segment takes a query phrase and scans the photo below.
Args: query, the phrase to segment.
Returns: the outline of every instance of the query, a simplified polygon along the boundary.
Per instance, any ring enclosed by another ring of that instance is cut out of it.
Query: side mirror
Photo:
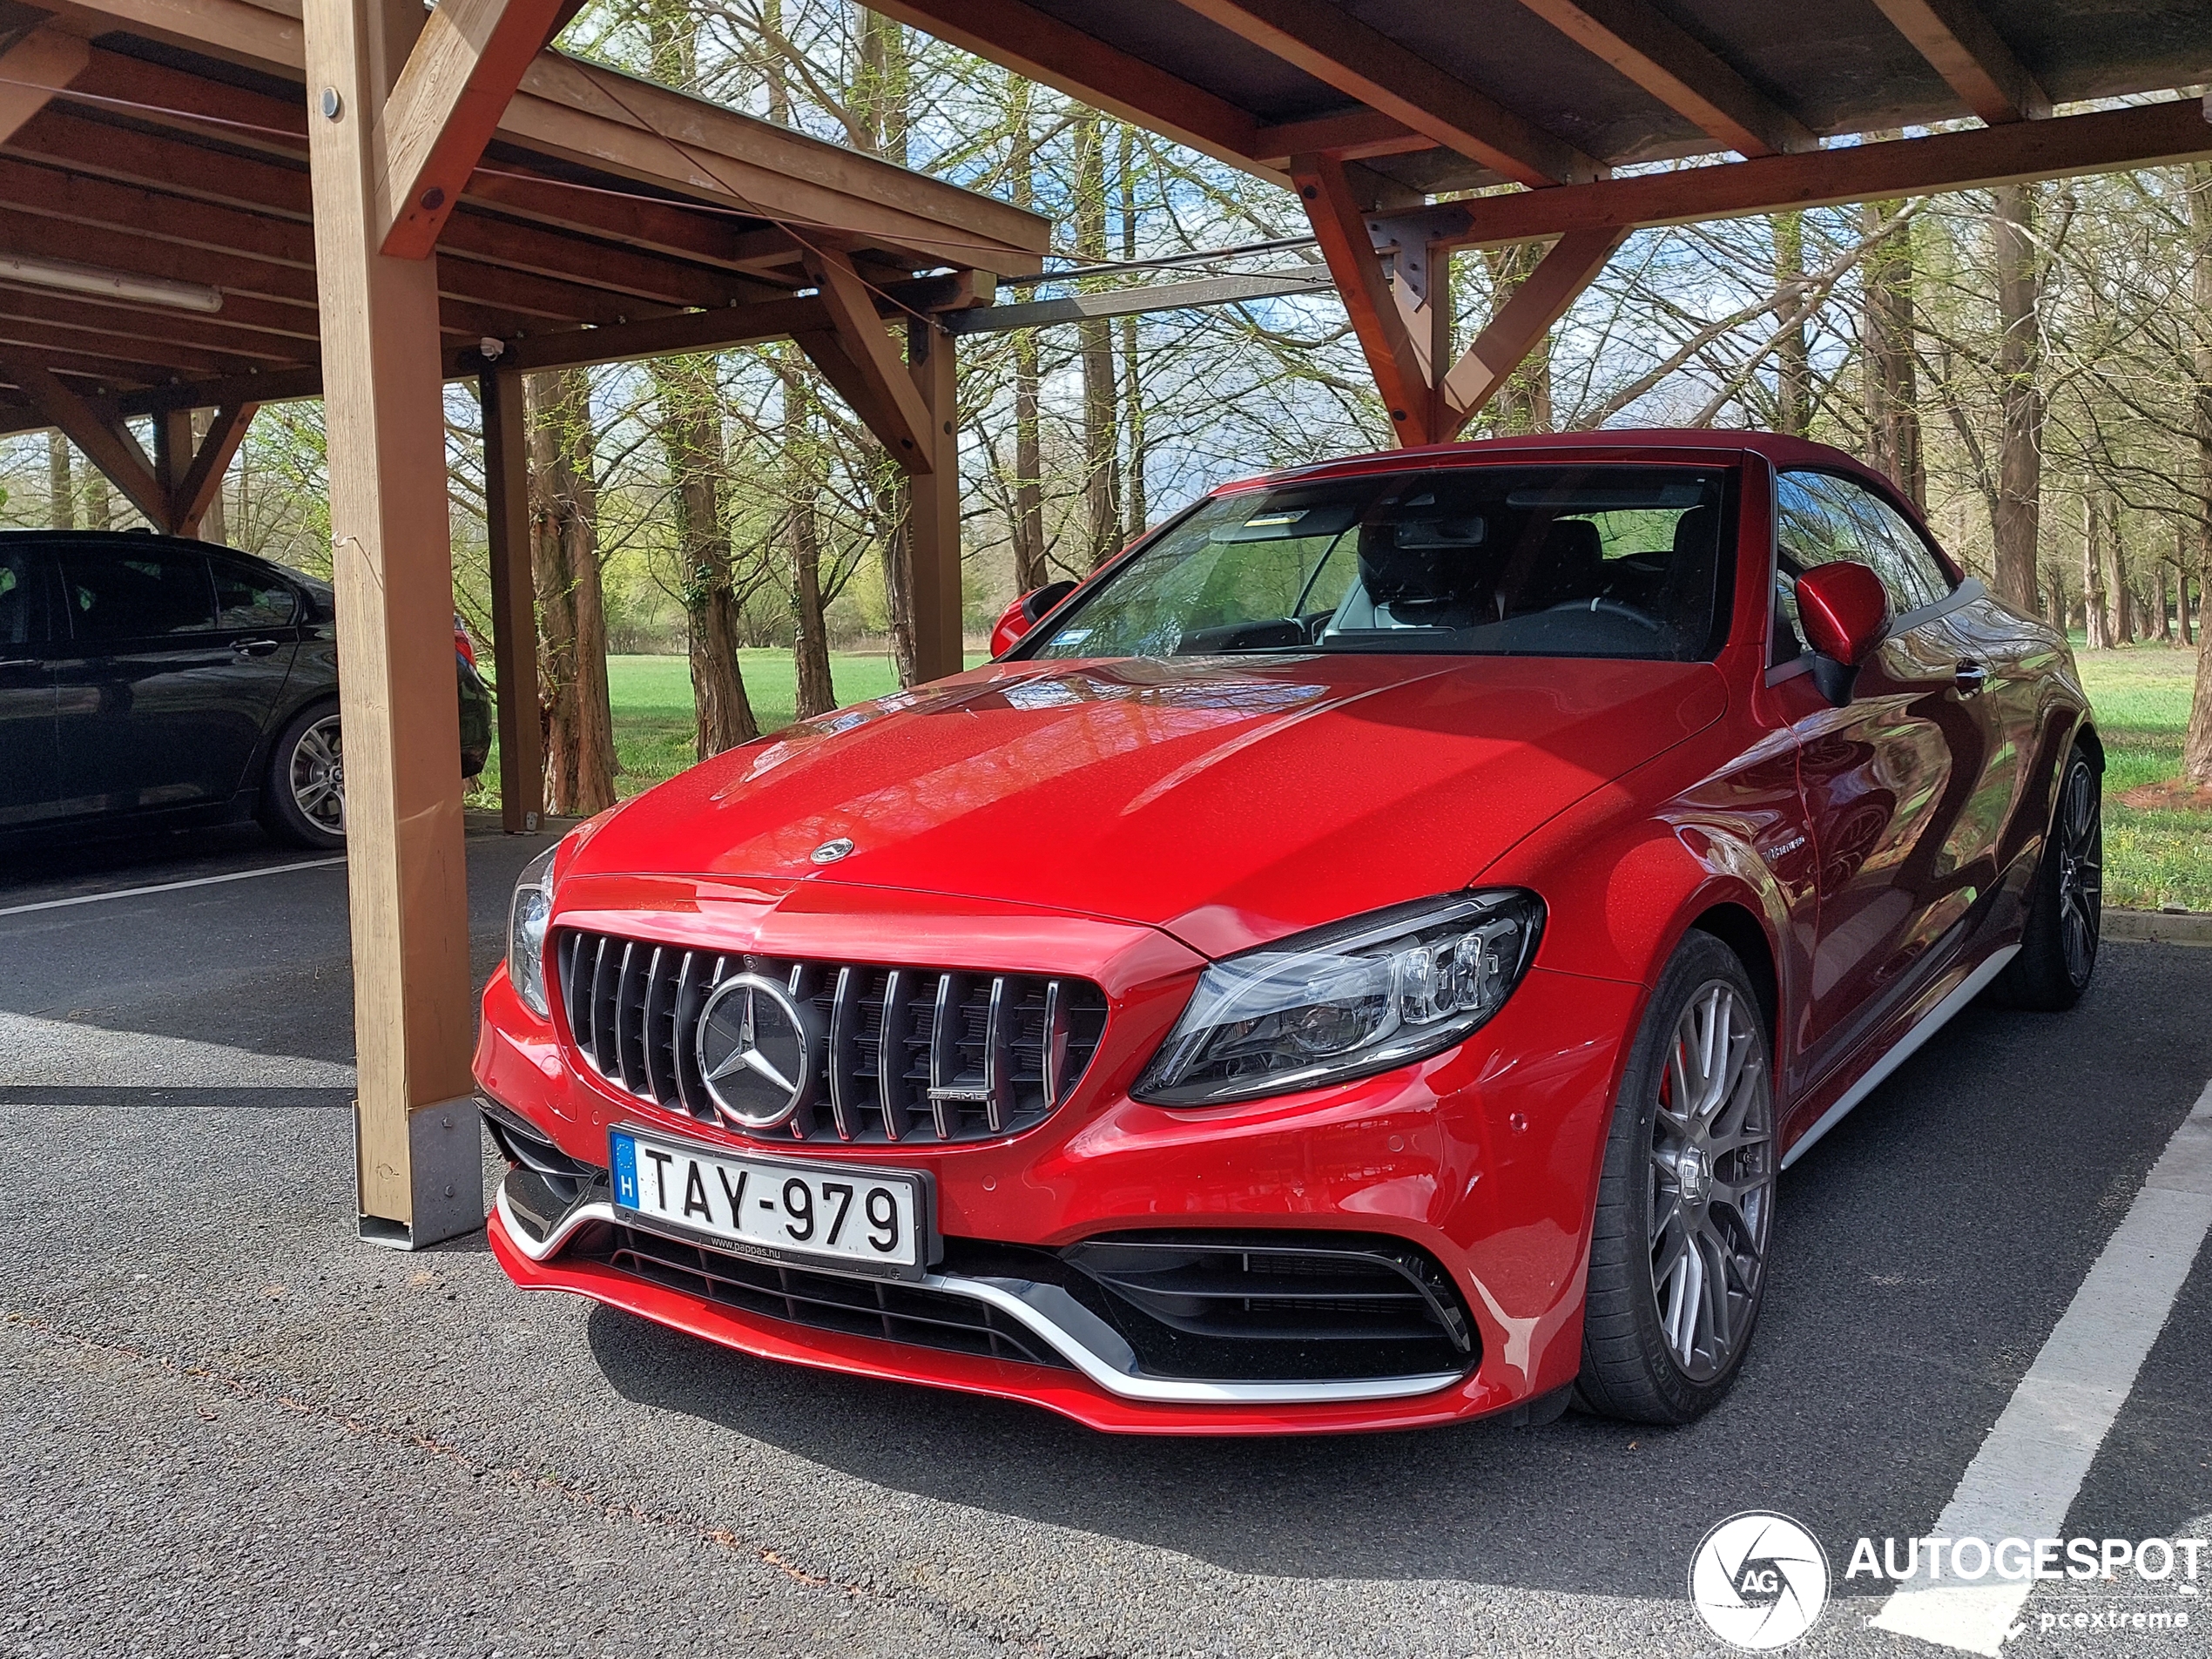
[[[995,624],[989,644],[991,656],[996,658],[1027,635],[1034,625],[1073,592],[1077,583],[1070,580],[1060,580],[1028,592],[1010,604]]]
[[[1863,563],[1842,560],[1809,569],[1797,580],[1796,595],[1799,622],[1808,646],[1817,655],[1815,666],[1823,691],[1838,705],[1849,699],[1851,678],[1879,642],[1888,618],[1887,594],[1875,571]]]

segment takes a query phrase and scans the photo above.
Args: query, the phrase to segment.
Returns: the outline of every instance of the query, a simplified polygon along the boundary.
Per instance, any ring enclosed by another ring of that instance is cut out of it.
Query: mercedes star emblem
[[[750,972],[725,979],[714,987],[699,1015],[695,1039],[697,1058],[707,1089],[717,1109],[735,1126],[751,1131],[770,1130],[788,1123],[809,1100],[816,1082],[817,1019],[811,1007],[798,1001],[783,983]]]

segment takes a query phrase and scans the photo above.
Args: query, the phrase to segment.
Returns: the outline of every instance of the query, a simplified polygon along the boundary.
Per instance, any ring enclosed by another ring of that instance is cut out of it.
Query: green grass
[[[2118,907],[2154,908],[2170,906],[2212,913],[2212,812],[2133,809],[2117,799],[2125,791],[2175,776],[2193,688],[2195,652],[2175,648],[2139,646],[2116,651],[2076,651],[2107,752],[2105,902]],[[693,764],[693,715],[687,659],[672,656],[618,656],[609,662],[622,796],[634,795]],[[794,670],[789,651],[765,650],[741,652],[745,685],[763,732],[772,731],[792,721],[796,701]],[[833,655],[833,678],[840,705],[880,696],[895,689],[895,677],[887,656],[839,652]],[[496,806],[497,762],[495,755],[469,804]]]
[[[2212,812],[2137,809],[2117,799],[2124,792],[2176,776],[2194,685],[2195,652],[2172,647],[2142,645],[2116,650],[2075,652],[2107,752],[2105,820],[2105,903],[2116,907],[2155,909],[2170,906],[2212,913]]]

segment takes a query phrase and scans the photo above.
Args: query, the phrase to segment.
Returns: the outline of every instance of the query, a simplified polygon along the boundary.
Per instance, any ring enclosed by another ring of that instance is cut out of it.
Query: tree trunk
[[[2193,423],[2196,517],[2193,550],[2198,590],[2202,597],[2212,575],[2212,164],[2198,163],[2187,168],[2190,239],[2193,258]],[[2198,618],[2199,648],[2191,711],[2183,745],[2182,772],[2188,782],[2212,786],[2212,610]]]
[[[1083,455],[1089,567],[1096,568],[1119,550],[1122,524],[1118,469],[1116,365],[1110,322],[1099,318],[1077,324],[1083,395]],[[1074,123],[1076,166],[1074,212],[1076,253],[1087,265],[1106,258],[1106,185],[1101,122],[1096,114],[1084,114]]]
[[[820,579],[819,498],[823,486],[814,462],[817,452],[812,395],[795,346],[779,356],[784,394],[785,509],[794,628],[793,646],[797,718],[806,719],[832,711],[837,706],[829,660]]]
[[[1041,356],[1038,335],[1034,329],[1017,330],[1014,341],[1015,471],[1013,539],[1015,585],[1017,593],[1027,593],[1049,583],[1042,483],[1041,397]],[[1009,196],[1013,206],[1033,208],[1035,197],[1035,146],[1030,111],[1030,82],[1009,74],[1008,98],[1008,118],[1013,137],[1009,171]]]
[[[1520,435],[1554,430],[1550,345],[1548,331],[1499,388],[1490,405],[1494,431],[1499,435]],[[1492,282],[1492,316],[1497,315],[1535,268],[1548,248],[1541,243],[1527,243],[1481,250]]]
[[[1863,263],[1861,348],[1869,461],[1925,510],[1925,486],[1918,409],[1914,340],[1913,257],[1911,225],[1895,227],[1902,204],[1869,202],[1861,206],[1861,228],[1870,245]]]
[[[1811,380],[1807,329],[1803,320],[1784,331],[1777,348],[1777,429],[1786,435],[1810,436]],[[1773,217],[1774,274],[1778,311],[1786,315],[1803,301],[1801,287],[1804,274],[1802,212],[1793,211]]]
[[[2191,612],[2191,563],[2188,556],[2190,538],[2187,527],[2177,527],[2174,563],[2175,572],[2175,610],[2179,644],[2186,648],[2194,644]]]
[[[2102,515],[2107,529],[2107,545],[2109,550],[2113,593],[2113,637],[2114,644],[2124,645],[2133,644],[2137,632],[2133,590],[2126,556],[2122,523],[2115,500],[2107,491],[2103,497]]]
[[[68,442],[59,430],[51,430],[47,436],[51,529],[68,530],[76,529],[75,495],[73,485],[71,457]]]
[[[732,553],[722,510],[721,487],[725,469],[721,403],[711,358],[689,357],[658,361],[651,369],[660,407],[659,435],[668,460],[695,713],[695,752],[702,760],[760,735],[746,691],[738,653],[738,601],[732,577]]]
[[[2046,406],[2040,382],[2041,265],[2033,238],[2035,198],[2033,185],[2007,185],[1997,187],[1992,228],[1992,259],[1997,273],[2000,332],[1997,356],[2002,415],[1998,498],[1993,520],[1997,597],[2017,609],[2032,612],[2040,531],[2041,442]]]
[[[2108,611],[2104,557],[2106,529],[2102,497],[2094,487],[2083,494],[2083,594],[2086,645],[2090,650],[2108,649],[2114,643]]]
[[[577,368],[528,376],[525,382],[529,428],[531,526],[536,582],[540,601],[547,811],[556,815],[589,816],[613,805],[616,769],[607,677],[605,621],[596,532],[596,482],[588,374]]]
[[[1125,546],[1146,529],[1149,513],[1145,473],[1146,454],[1145,421],[1139,346],[1139,319],[1133,314],[1120,319],[1123,404],[1127,431],[1126,485],[1123,503],[1125,515],[1121,540]],[[1121,127],[1117,158],[1122,258],[1134,261],[1138,252],[1135,128],[1124,123]]]
[[[2167,563],[2163,558],[2154,557],[2150,563],[2149,572],[2152,618],[2146,630],[2146,637],[2167,644],[2172,644],[2174,637],[2168,601]]]

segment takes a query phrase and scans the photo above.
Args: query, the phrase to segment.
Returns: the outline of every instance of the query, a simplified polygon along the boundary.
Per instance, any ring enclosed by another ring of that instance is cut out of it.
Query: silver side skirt
[[[1839,1121],[1884,1082],[1952,1018],[1992,982],[2021,948],[2016,944],[1996,951],[1899,1039],[1791,1149],[1779,1165],[1786,1170],[1806,1152]]]
[[[1057,1285],[1004,1278],[930,1274],[914,1284],[990,1305],[1028,1327],[1103,1389],[1123,1398],[1150,1403],[1238,1406],[1343,1403],[1409,1398],[1462,1383],[1464,1373],[1447,1372],[1356,1380],[1235,1382],[1163,1378],[1143,1374],[1135,1352],[1116,1331]],[[511,1243],[534,1263],[554,1258],[578,1229],[592,1222],[635,1226],[635,1217],[618,1217],[612,1204],[602,1201],[581,1204],[563,1215],[541,1240],[510,1208],[503,1182],[494,1204]]]

